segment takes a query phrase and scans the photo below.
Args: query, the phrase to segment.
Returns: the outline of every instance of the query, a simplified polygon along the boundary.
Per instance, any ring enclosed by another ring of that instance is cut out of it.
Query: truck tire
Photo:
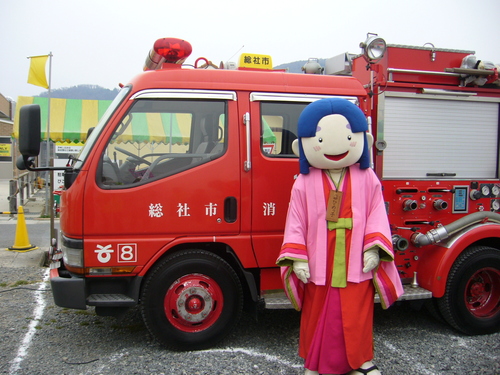
[[[457,259],[451,268],[446,287],[445,295],[437,300],[438,307],[445,320],[456,329],[468,335],[489,334],[500,330],[500,250],[485,246],[472,246],[464,251]]]
[[[145,324],[152,335],[169,349],[176,350],[198,350],[210,347],[223,339],[233,328],[239,320],[242,311],[243,301],[243,294],[241,284],[235,272],[227,262],[215,254],[201,250],[185,250],[168,257],[161,261],[146,278],[141,297],[141,311]]]

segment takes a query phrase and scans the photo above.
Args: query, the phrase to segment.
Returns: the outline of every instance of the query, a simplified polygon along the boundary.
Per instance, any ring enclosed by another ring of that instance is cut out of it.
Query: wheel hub
[[[192,280],[184,283],[182,287],[186,289],[179,295],[177,303],[177,310],[179,315],[188,322],[195,323],[200,322],[208,316],[212,309],[212,298],[208,291],[201,287],[192,285],[196,282]]]
[[[484,283],[480,282],[474,282],[472,286],[471,287],[471,296],[475,298],[481,297],[485,291]]]
[[[491,268],[484,268],[477,271],[469,280],[466,286],[465,295],[466,305],[470,313],[477,317],[486,318],[495,315],[500,309],[500,273],[497,269]]]
[[[223,295],[221,289],[215,281],[206,275],[196,274],[190,274],[182,277],[174,282],[166,293],[164,301],[164,308],[167,319],[178,329],[188,332],[195,332],[203,330],[211,326],[218,318],[222,310],[223,300]]]
[[[203,300],[198,297],[200,296],[193,296],[189,297],[186,303],[186,311],[193,314],[196,314],[203,310]]]

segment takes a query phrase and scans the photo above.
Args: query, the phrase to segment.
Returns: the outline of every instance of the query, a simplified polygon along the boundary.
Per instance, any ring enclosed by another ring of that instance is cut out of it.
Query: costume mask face
[[[318,123],[314,137],[303,137],[301,140],[305,157],[311,166],[320,169],[340,169],[355,164],[360,158],[363,152],[364,144],[364,132],[353,133],[348,121],[344,116],[337,114],[324,116]]]

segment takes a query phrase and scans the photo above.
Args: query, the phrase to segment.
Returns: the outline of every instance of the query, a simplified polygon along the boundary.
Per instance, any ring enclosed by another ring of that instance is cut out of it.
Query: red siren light
[[[175,38],[161,38],[156,41],[152,50],[150,51],[146,60],[144,70],[154,70],[161,67],[163,63],[176,64],[181,65],[190,55],[192,51],[192,47],[190,43],[184,40]]]

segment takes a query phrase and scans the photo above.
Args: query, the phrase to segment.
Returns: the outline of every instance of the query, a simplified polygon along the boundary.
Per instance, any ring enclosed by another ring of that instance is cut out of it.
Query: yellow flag
[[[36,56],[30,57],[31,61],[30,66],[28,78],[28,83],[38,86],[43,87],[47,89],[49,86],[47,82],[45,70],[46,62],[49,56],[50,55],[44,55],[40,56]]]

